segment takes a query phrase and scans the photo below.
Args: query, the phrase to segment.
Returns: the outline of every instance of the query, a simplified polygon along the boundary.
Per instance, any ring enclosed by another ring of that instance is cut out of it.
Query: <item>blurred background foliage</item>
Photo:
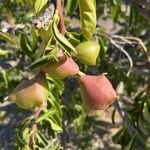
[[[150,9],[148,1],[134,3],[126,0],[97,0],[97,28],[93,39],[98,40],[101,47],[101,52],[97,61],[97,65],[93,67],[89,67],[79,63],[81,71],[94,75],[107,72],[109,78],[112,82],[114,87],[118,90],[120,97],[119,101],[129,121],[134,128],[134,134],[131,135],[127,126],[121,121],[118,123],[114,107],[112,106],[107,112],[112,118],[112,124],[101,120],[103,113],[94,114],[86,117],[82,111],[82,107],[79,88],[75,77],[65,79],[65,82],[54,80],[48,76],[50,91],[47,110],[46,108],[38,120],[37,145],[35,146],[39,149],[61,149],[62,145],[65,149],[68,147],[78,149],[125,149],[131,150],[137,148],[149,149],[150,145],[150,67],[148,59],[150,52],[150,13]],[[1,0],[0,5],[0,51],[0,76],[0,147],[3,149],[12,149],[9,147],[15,147],[15,149],[28,149],[27,145],[29,138],[29,128],[31,111],[25,111],[17,107],[13,104],[8,104],[4,101],[4,97],[10,93],[23,78],[28,78],[32,76],[33,72],[29,72],[29,67],[35,59],[34,55],[41,43],[41,39],[36,29],[33,24],[33,20],[37,17],[34,11],[34,6],[35,0]],[[78,40],[82,41],[79,19],[79,11],[77,5],[78,0],[64,0],[64,10],[66,17],[65,23],[67,31],[72,32],[76,32]],[[116,127],[118,130],[112,138],[113,145],[103,141],[104,135],[108,133],[108,127]],[[131,63],[121,49],[122,47],[129,55],[133,63],[132,71],[127,76]],[[112,40],[116,43],[119,47],[113,44]],[[103,129],[99,128],[102,123]],[[137,39],[129,37],[136,37]],[[118,35],[115,37],[112,35]],[[147,52],[144,51],[146,48]]]

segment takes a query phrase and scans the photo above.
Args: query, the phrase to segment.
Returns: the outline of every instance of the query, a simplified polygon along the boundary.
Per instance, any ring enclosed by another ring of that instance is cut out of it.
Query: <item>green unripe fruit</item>
[[[76,46],[77,55],[75,56],[81,63],[92,66],[96,64],[96,60],[99,54],[100,50],[100,45],[97,43],[93,41],[85,41],[87,42],[80,43],[80,44]]]
[[[14,102],[20,107],[25,109],[29,109],[34,108],[46,103],[48,96],[48,85],[47,80],[45,74],[46,73],[41,72],[31,79],[26,81],[22,81],[14,90],[9,96],[9,99]]]

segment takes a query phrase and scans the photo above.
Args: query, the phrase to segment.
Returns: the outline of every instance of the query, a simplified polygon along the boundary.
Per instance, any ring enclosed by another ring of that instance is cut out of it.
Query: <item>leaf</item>
[[[17,45],[15,41],[12,36],[7,33],[4,33],[0,31],[0,39],[2,39],[14,45]]]
[[[38,118],[35,122],[38,123],[44,120],[48,117],[51,116],[56,113],[56,110],[53,108],[49,110]]]
[[[44,56],[38,59],[32,63],[29,67],[31,70],[35,70],[35,69],[39,68],[44,65],[52,59],[54,58],[54,55],[47,55],[45,56]]]
[[[69,32],[66,32],[66,36],[67,36],[70,43],[74,46],[75,46],[79,44],[80,44],[80,40],[73,36],[73,34]]]
[[[75,49],[72,45],[59,31],[57,27],[58,19],[58,12],[56,12],[54,16],[54,19],[52,23],[52,32],[55,38],[58,43],[63,49],[63,51],[64,49],[66,53],[70,56],[70,52],[72,52],[76,54],[77,53]]]
[[[28,21],[30,19],[34,16],[34,12],[32,11],[30,11],[24,15],[23,18],[24,21]]]
[[[83,127],[85,122],[86,115],[82,113],[78,118],[74,119],[73,123],[75,128],[76,132],[82,132],[83,131]]]
[[[31,34],[32,32],[31,36],[32,46],[33,50],[36,46],[37,44],[37,36],[35,31],[34,28],[31,28]]]
[[[47,4],[48,0],[36,0],[34,7],[35,7],[35,12],[36,14]]]
[[[55,84],[55,85],[58,89],[62,91],[63,89],[64,91],[64,82],[63,82],[60,80],[55,80],[49,76],[48,79],[50,81]]]
[[[51,24],[48,24],[50,25],[46,28],[48,29],[42,28],[38,31],[42,39],[42,42],[39,48],[37,49],[36,54],[39,59],[44,53],[46,49],[49,45],[49,44],[52,39]]]
[[[80,19],[82,31],[83,36],[88,40],[90,40],[93,35],[95,31],[96,23],[96,0],[79,0],[79,5],[80,15]]]
[[[75,10],[78,4],[79,0],[67,0],[67,4],[65,8],[65,15],[67,16],[71,16]]]
[[[38,142],[38,143],[44,145],[42,146],[46,146],[48,143],[47,139],[40,133],[40,132],[39,130],[36,134]]]
[[[48,100],[52,106],[56,108],[58,111],[58,113],[57,113],[59,116],[60,118],[62,115],[61,103],[60,105],[57,101],[57,100],[54,99],[54,97],[52,98],[48,98]]]
[[[56,131],[62,132],[63,131],[62,128],[55,123],[54,122],[54,121],[49,118],[46,118],[47,121],[51,124],[51,128]]]
[[[0,57],[3,56],[4,56],[9,53],[9,51],[0,49]]]
[[[31,56],[32,50],[29,44],[26,36],[24,35],[26,34],[20,33],[20,38],[19,36],[20,40],[20,46],[24,53],[28,55],[29,56]]]
[[[24,150],[31,150],[29,146],[27,145],[26,145],[21,149]]]
[[[131,139],[128,144],[124,149],[125,150],[135,150],[136,148],[137,134],[135,134]]]
[[[8,88],[9,84],[9,78],[8,73],[4,70],[3,69],[2,74],[5,84],[5,87]]]

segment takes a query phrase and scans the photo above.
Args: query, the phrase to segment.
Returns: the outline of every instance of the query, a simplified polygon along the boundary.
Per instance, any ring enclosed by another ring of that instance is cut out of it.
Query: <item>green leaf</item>
[[[36,123],[38,123],[44,120],[48,117],[51,116],[56,113],[56,110],[53,108],[49,110],[38,118],[36,121]]]
[[[96,0],[79,0],[79,5],[80,15],[80,19],[82,31],[83,36],[88,40],[90,40],[93,35],[95,31],[96,23]]]
[[[29,143],[30,139],[30,130],[27,126],[23,131],[22,129],[22,140],[23,138],[25,142],[28,143]]]
[[[58,113],[57,113],[59,116],[60,118],[62,115],[61,103],[60,105],[57,101],[57,100],[54,99],[54,97],[52,98],[48,98],[48,100],[52,106],[56,108],[58,111]]]
[[[54,58],[55,58],[54,55],[48,55],[44,56],[38,59],[32,63],[29,67],[31,70],[35,70],[35,69],[39,68],[44,65],[48,62]]]
[[[65,8],[65,15],[67,16],[71,16],[75,10],[78,4],[79,0],[67,0],[67,4]]]
[[[3,56],[4,56],[9,53],[9,51],[0,49],[0,57]]]
[[[46,118],[47,121],[51,124],[51,128],[56,131],[62,132],[63,131],[61,127],[57,125],[54,121],[49,118]]]
[[[70,32],[66,32],[66,35],[69,41],[73,46],[78,46],[76,45],[80,44],[80,40],[73,36],[74,35]]]
[[[50,44],[49,44],[52,39],[53,35],[52,37],[51,27],[51,24],[49,24],[46,29],[44,28],[42,28],[38,31],[42,39],[42,43],[41,43],[39,48],[37,49],[36,54],[38,58],[42,56],[44,53],[46,49]]]
[[[36,14],[47,4],[48,0],[36,0],[35,5],[34,4]]]
[[[46,146],[48,143],[47,139],[40,133],[40,132],[39,130],[36,134],[38,142],[38,143],[44,145],[42,146]]]
[[[14,45],[17,45],[13,37],[7,33],[4,33],[0,31],[0,39],[2,39]]]
[[[49,76],[48,79],[50,81],[55,84],[55,85],[58,89],[62,91],[63,89],[64,91],[64,82],[63,82],[60,80],[55,80]]]
[[[31,36],[32,46],[33,50],[36,46],[37,44],[37,36],[35,31],[34,28],[31,28],[31,34],[32,32]]]
[[[83,131],[83,127],[85,122],[86,115],[85,114],[81,114],[78,118],[74,119],[73,123],[75,128],[76,132],[82,132]]]
[[[5,83],[5,87],[8,88],[9,84],[9,77],[7,71],[3,70],[2,73],[3,78]]]
[[[27,145],[26,145],[21,149],[24,150],[31,150],[29,146]]]
[[[58,12],[56,12],[54,16],[54,19],[52,23],[52,32],[55,38],[58,43],[69,56],[70,56],[70,52],[72,52],[76,54],[77,53],[75,49],[72,45],[59,31],[57,27],[58,19]]]
[[[26,55],[31,56],[32,52],[32,50],[28,42],[26,35],[22,33],[20,33],[20,38],[19,36],[20,40],[20,46],[22,50]]]
[[[135,150],[136,149],[137,135],[136,133],[131,139],[127,146],[123,149],[125,150]]]

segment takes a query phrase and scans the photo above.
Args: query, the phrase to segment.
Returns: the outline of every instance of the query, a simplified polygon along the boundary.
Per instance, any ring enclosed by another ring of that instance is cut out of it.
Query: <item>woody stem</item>
[[[65,29],[64,18],[62,5],[62,1],[60,0],[56,0],[56,7],[58,11],[60,19],[59,26],[60,33],[63,35],[65,34]]]

